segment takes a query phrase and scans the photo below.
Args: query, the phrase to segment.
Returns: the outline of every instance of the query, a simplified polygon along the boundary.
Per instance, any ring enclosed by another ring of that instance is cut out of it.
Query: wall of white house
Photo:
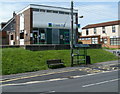
[[[110,36],[112,38],[114,38],[120,36],[120,33],[118,27],[119,29],[119,25],[115,25],[115,33],[112,32],[112,26],[105,26],[105,33],[102,32],[102,27],[97,27],[96,30],[96,34],[94,34],[94,28],[87,29],[89,30],[89,34],[87,35],[86,34],[86,29],[83,29],[82,32],[82,36],[87,36],[97,35],[101,35],[101,37]]]

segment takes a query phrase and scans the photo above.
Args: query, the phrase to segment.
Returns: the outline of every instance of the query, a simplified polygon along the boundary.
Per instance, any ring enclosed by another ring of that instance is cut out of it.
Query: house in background
[[[120,20],[118,21],[113,21],[101,23],[95,24],[91,24],[86,26],[82,28],[82,36],[80,36],[79,41],[80,41],[84,44],[102,44],[102,47],[115,48],[120,48],[120,26],[119,27]]]
[[[2,30],[2,29],[7,23],[6,22],[2,22],[1,24],[0,22],[0,45],[9,45],[9,34],[7,34],[7,32]]]
[[[70,39],[71,21],[71,12],[70,8],[57,7],[53,6],[39,5],[33,4],[31,4],[29,5],[17,13],[15,14],[14,12],[13,18],[8,21],[6,25],[2,28],[2,31],[4,31],[8,32],[9,36],[9,45],[24,45],[41,44],[70,44]],[[74,10],[73,12],[74,16],[74,31],[75,31],[74,35],[74,39],[76,39],[74,42],[75,42],[79,39],[77,39],[76,38],[78,30],[76,26],[77,26],[78,22],[78,10]]]

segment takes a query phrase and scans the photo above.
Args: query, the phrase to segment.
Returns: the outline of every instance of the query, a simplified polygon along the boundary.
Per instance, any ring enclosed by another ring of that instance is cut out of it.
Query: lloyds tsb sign
[[[65,24],[60,24],[52,23],[48,23],[48,27],[65,27]]]

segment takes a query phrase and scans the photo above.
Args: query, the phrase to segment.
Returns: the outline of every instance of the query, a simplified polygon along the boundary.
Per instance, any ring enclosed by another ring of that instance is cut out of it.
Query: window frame
[[[86,29],[86,35],[89,35],[89,29]]]
[[[120,38],[110,38],[110,45],[120,45]]]
[[[116,28],[114,24],[112,27],[112,33],[113,33],[117,32],[115,30]]]
[[[103,26],[102,29],[102,33],[106,33],[105,28],[105,26]]]
[[[97,34],[96,28],[94,28],[94,34]]]

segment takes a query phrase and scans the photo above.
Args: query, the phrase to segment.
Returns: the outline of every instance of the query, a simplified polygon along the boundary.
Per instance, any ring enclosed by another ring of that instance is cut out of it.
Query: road
[[[118,74],[118,70],[102,72],[98,73],[87,74],[87,73],[79,71],[74,71],[69,72],[54,74],[50,75],[46,75],[42,76],[32,77],[28,79],[19,79],[14,81],[3,82],[2,89],[3,92],[43,92],[37,94],[45,94],[59,92],[118,92],[118,79],[119,81]]]

